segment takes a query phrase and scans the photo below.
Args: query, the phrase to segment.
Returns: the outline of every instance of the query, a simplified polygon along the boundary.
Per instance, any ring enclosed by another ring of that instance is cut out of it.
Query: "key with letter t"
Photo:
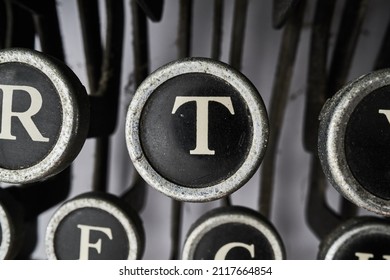
[[[164,66],[153,73],[140,85],[128,109],[126,127],[126,140],[130,156],[139,173],[154,188],[175,199],[183,201],[209,201],[223,197],[236,190],[249,180],[259,166],[264,154],[268,138],[268,120],[266,110],[260,95],[247,78],[227,65],[210,59],[192,58],[176,61]]]

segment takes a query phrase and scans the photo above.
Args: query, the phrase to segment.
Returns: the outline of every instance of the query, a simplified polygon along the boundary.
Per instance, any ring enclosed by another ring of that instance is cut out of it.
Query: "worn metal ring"
[[[365,97],[375,90],[385,86],[390,85],[390,70],[380,70],[363,76],[352,82],[343,88],[332,98],[327,101],[323,108],[319,117],[320,121],[318,144],[318,150],[319,156],[324,172],[331,183],[343,196],[358,206],[382,215],[390,215],[390,200],[383,199],[368,192],[356,179],[349,168],[345,153],[345,135],[348,121],[356,107],[362,100]]]
[[[10,218],[8,214],[0,202],[0,227],[1,231],[0,246],[0,259],[3,260],[8,258],[9,248],[11,245],[12,241],[11,226],[9,222],[10,222]]]
[[[252,83],[243,75],[226,64],[209,59],[203,58],[188,58],[181,60],[175,61],[160,68],[150,75],[138,88],[128,109],[126,123],[126,142],[129,153],[135,167],[147,183],[159,191],[175,199],[182,201],[190,201],[194,202],[214,200],[225,196],[235,191],[248,181],[257,169],[265,153],[268,139],[268,119],[265,107],[260,95]],[[172,78],[186,73],[204,73],[216,76],[232,86],[238,91],[248,107],[253,125],[253,138],[247,157],[239,169],[224,181],[216,184],[201,188],[190,188],[173,183],[162,176],[152,167],[144,153],[140,141],[140,121],[142,110],[148,99],[160,85]]]
[[[367,235],[384,235],[389,236],[389,223],[384,220],[374,217],[357,217],[349,220],[340,225],[334,230],[322,241],[320,245],[320,249],[318,255],[318,259],[331,260],[335,259],[337,255],[349,241],[353,240],[356,238],[361,238]]]
[[[195,252],[197,245],[204,236],[213,229],[224,224],[243,224],[255,229],[263,235],[269,243],[273,253],[275,260],[282,260],[286,258],[284,246],[280,237],[272,225],[264,219],[260,218],[259,213],[256,213],[252,210],[238,206],[227,208],[218,208],[211,211],[213,211],[200,218],[193,226],[190,230],[190,232],[186,239],[182,252],[182,260],[189,260],[194,259]]]
[[[126,213],[108,200],[91,198],[80,197],[65,203],[54,213],[47,227],[46,234],[46,253],[49,259],[57,260],[57,255],[55,251],[55,241],[56,231],[66,216],[79,209],[86,208],[92,208],[99,209],[113,216],[122,226],[129,241],[128,260],[135,260],[139,258],[143,251],[139,247],[139,240],[138,233],[133,229],[137,226],[128,219]]]
[[[28,183],[38,181],[54,175],[66,168],[74,159],[81,149],[86,139],[89,126],[89,105],[87,93],[81,83],[73,72],[60,62],[37,51],[26,49],[15,48],[0,51],[0,64],[15,63],[25,64],[44,74],[53,85],[59,96],[61,108],[57,109],[62,111],[62,116],[61,127],[58,139],[54,146],[42,160],[30,167],[17,169],[12,169],[0,168],[0,181],[11,183]]]

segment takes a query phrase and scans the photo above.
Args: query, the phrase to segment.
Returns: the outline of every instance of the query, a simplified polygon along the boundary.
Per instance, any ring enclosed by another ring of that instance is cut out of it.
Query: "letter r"
[[[48,142],[49,138],[44,137],[40,132],[31,118],[39,112],[42,106],[42,99],[41,95],[37,89],[29,86],[22,86],[0,85],[3,95],[3,101],[1,111],[1,124],[0,139],[16,140],[16,138],[11,132],[11,125],[12,117],[17,117],[28,133],[33,141],[42,142]],[[29,94],[31,101],[30,107],[24,112],[13,112],[12,110],[13,96],[16,91],[23,91]]]

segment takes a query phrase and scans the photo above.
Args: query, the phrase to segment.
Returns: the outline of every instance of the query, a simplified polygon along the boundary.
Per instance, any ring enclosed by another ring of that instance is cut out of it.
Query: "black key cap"
[[[74,159],[83,145],[88,131],[89,123],[89,106],[88,97],[83,86],[73,72],[62,63],[50,57],[35,51],[24,49],[9,49],[0,51],[0,181],[12,183],[25,183],[38,181],[54,175],[66,168]]]
[[[390,215],[390,164],[389,160],[390,154],[389,146],[390,142],[390,73],[388,69],[368,74],[352,82],[339,91],[332,99],[328,100],[323,109],[320,116],[319,145],[319,155],[324,171],[334,187],[348,199],[357,205],[371,211],[385,215]]]
[[[127,144],[131,159],[142,177],[154,188],[175,199],[185,201],[207,201],[223,197],[241,187],[256,171],[264,154],[268,137],[268,121],[265,107],[261,98],[255,87],[241,74],[225,64],[208,59],[194,58],[176,61],[165,66],[150,75],[139,87],[129,107],[127,115],[126,132]]]
[[[348,260],[369,260],[373,259],[380,260],[390,260],[390,225],[389,221],[383,219],[372,217],[357,217],[359,218],[354,218],[342,224],[329,234],[329,236],[321,242],[320,249],[318,256],[319,259]]]
[[[215,209],[202,216],[191,228],[187,236],[183,249],[182,259],[206,259],[223,260],[228,259],[232,260],[237,259],[265,259],[269,260],[278,259],[285,259],[285,251],[284,246],[280,237],[273,225],[257,212],[247,208],[235,206]]]
[[[111,194],[93,192],[80,195],[79,196],[66,202],[55,212],[48,225],[46,233],[46,252],[49,259],[64,259],[73,260],[77,259],[102,260],[113,260],[126,259],[133,260],[141,258],[144,250],[144,231],[141,220],[135,211],[123,200]]]

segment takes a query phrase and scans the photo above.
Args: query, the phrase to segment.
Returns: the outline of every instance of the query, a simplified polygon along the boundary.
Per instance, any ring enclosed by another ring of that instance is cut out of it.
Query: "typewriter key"
[[[8,259],[12,259],[16,256],[19,249],[17,245],[19,240],[23,237],[20,235],[22,227],[22,213],[18,209],[18,202],[16,201],[8,194],[2,189],[0,189],[0,260]]]
[[[390,70],[381,70],[364,76],[352,82],[339,91],[332,99],[328,100],[323,109],[320,116],[319,143],[319,156],[325,173],[335,188],[348,199],[357,205],[371,211],[385,215],[390,215],[390,164],[389,160],[390,154],[388,147],[390,139]]]
[[[214,209],[200,218],[191,228],[185,242],[183,249],[182,258],[187,260],[192,259],[236,260],[240,259],[275,260],[285,259],[285,253],[284,246],[280,237],[275,228],[263,217],[259,213],[247,208],[235,206],[236,207],[226,207]]]
[[[155,71],[140,85],[128,109],[126,127],[127,145],[131,159],[142,177],[154,188],[175,199],[185,201],[208,201],[220,198],[238,189],[250,178],[257,169],[264,155],[268,137],[268,121],[265,107],[259,94],[255,88],[244,76],[227,65],[209,59],[197,58],[190,58],[171,63]]]
[[[67,167],[74,159],[80,150],[86,138],[89,124],[89,112],[88,97],[83,86],[70,69],[55,59],[35,51],[24,49],[9,49],[0,51],[0,149],[1,153],[0,162],[0,181],[12,183],[27,183],[41,180],[58,173]]]
[[[36,245],[37,239],[37,217],[42,213],[51,207],[62,201],[68,196],[70,188],[70,167],[47,180],[38,183],[28,184],[20,186],[12,186],[5,188],[0,188],[0,259],[10,259],[19,258],[24,259],[29,258]]]
[[[372,217],[357,217],[359,218],[354,218],[342,224],[331,233],[321,242],[318,257],[319,259],[348,260],[369,260],[374,259],[378,260],[383,259],[390,260],[390,225],[389,221],[383,219]]]
[[[144,232],[141,221],[137,214],[124,201],[113,195],[106,193],[86,193],[66,202],[58,209],[49,222],[46,233],[46,252],[49,259],[65,259],[112,260],[126,259],[133,260],[141,258],[144,250]]]

